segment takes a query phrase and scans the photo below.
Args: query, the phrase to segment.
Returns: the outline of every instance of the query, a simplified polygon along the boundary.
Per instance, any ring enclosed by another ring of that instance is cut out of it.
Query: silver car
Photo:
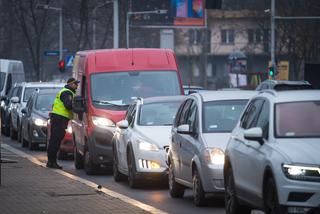
[[[113,138],[113,170],[115,182],[116,181],[124,180],[127,175],[130,187],[138,187],[141,181],[152,180],[163,180],[167,181],[168,168],[166,162],[166,154],[169,144],[170,131],[176,112],[185,96],[169,96],[167,97],[157,97],[142,99],[137,99],[134,103],[130,105],[126,114],[125,120],[119,121],[116,125],[116,131]]]
[[[227,214],[240,214],[250,213],[253,208],[264,210],[266,214],[272,213],[276,214],[285,213],[320,213],[320,140],[320,90],[283,91],[279,92],[270,90],[261,93],[252,99],[246,108],[239,122],[232,133],[226,152],[224,172],[225,184],[225,202]]]
[[[194,93],[187,98],[181,105],[177,114],[172,130],[172,139],[170,146],[168,158],[169,168],[169,189],[171,197],[183,197],[186,186],[193,189],[194,202],[199,207],[205,203],[205,197],[206,193],[214,193],[218,196],[223,196],[224,188],[223,174],[224,152],[231,132],[238,120],[240,115],[250,98],[258,92],[254,91],[231,90],[227,91],[218,91]]]

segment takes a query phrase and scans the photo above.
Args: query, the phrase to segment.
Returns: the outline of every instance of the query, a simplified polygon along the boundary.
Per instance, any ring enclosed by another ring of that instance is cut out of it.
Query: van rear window
[[[94,104],[99,106],[116,108],[118,106],[124,106],[128,105],[132,103],[134,97],[143,97],[164,96],[181,95],[180,83],[178,77],[177,71],[130,71],[128,72],[111,72],[92,74],[91,77],[91,93]]]

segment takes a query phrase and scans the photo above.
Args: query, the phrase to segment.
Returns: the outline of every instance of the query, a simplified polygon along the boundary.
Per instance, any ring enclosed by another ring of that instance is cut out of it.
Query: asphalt
[[[86,213],[102,214],[111,213],[131,214],[140,213],[150,213],[145,209],[141,208],[138,204],[135,206],[134,202],[128,203],[120,197],[115,197],[105,193],[102,188],[87,184],[64,174],[62,170],[58,170],[46,168],[43,164],[38,164],[36,160],[33,160],[28,157],[24,157],[14,152],[7,146],[4,143],[1,147],[1,174],[0,197],[0,214],[57,214],[55,213],[63,214],[75,213],[79,214]]]

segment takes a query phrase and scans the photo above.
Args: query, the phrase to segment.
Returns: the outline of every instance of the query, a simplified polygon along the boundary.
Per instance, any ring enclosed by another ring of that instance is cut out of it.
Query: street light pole
[[[276,68],[277,70],[275,63],[275,0],[271,0],[271,52],[271,66],[273,67],[273,71],[275,75],[276,74]],[[272,78],[274,79],[275,76],[274,74]]]
[[[144,14],[163,14],[167,13],[167,10],[163,9],[159,9],[161,10],[146,11],[142,11],[132,12],[131,11],[127,12],[126,21],[126,47],[128,48],[130,47],[129,38],[129,23],[131,15]]]
[[[118,0],[113,0],[113,48],[119,48],[119,5]]]

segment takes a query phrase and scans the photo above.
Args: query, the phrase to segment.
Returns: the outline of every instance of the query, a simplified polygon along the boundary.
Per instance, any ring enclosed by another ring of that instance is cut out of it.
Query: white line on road
[[[104,187],[98,189],[98,184],[95,183],[85,179],[79,177],[67,172],[61,170],[55,169],[49,169],[56,172],[62,175],[72,179],[80,182],[86,185],[104,193],[112,197],[117,198],[125,202],[149,212],[157,214],[165,214],[167,213],[163,211],[149,205],[145,204],[141,202],[119,193],[115,192]],[[31,155],[24,153],[24,152],[14,148],[12,146],[5,144],[1,144],[1,148],[2,147],[16,154],[21,157],[26,158],[33,163],[40,166],[45,167],[46,167],[46,164],[41,162],[36,158]]]

